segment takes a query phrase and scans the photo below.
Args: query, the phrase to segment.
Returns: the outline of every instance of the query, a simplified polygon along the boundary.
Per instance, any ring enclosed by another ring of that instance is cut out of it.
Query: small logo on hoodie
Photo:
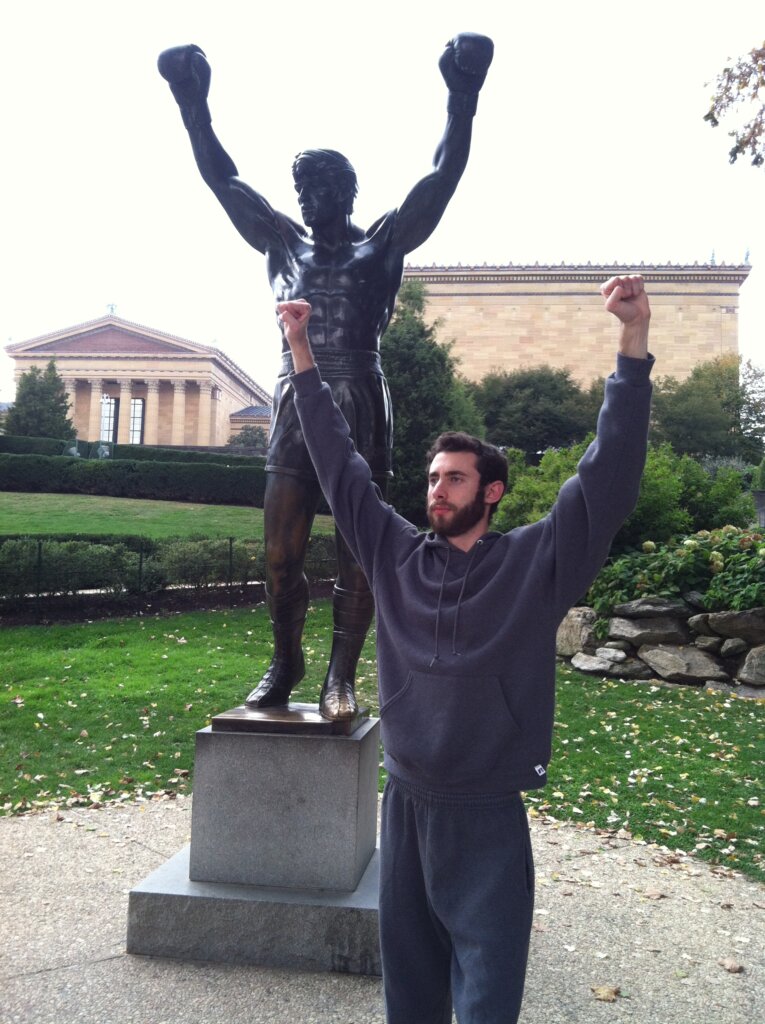
[[[547,773],[546,772],[545,768],[541,765],[536,765],[534,769],[538,775],[539,777],[543,776]]]

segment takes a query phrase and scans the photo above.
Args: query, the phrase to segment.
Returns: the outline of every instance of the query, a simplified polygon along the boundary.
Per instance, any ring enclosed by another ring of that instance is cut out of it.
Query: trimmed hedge
[[[6,538],[0,546],[0,597],[16,601],[30,597],[61,595],[96,590],[115,596],[156,593],[173,586],[190,587],[197,590],[224,585],[244,585],[265,580],[264,551],[262,541],[172,539],[154,542],[152,551],[133,551],[124,543],[108,544],[74,540],[53,539],[47,537]],[[335,572],[335,547],[333,537],[317,536],[309,543],[305,568],[307,577],[314,581],[331,578]]]
[[[229,466],[265,466],[265,457],[223,453],[157,447],[141,445],[113,445],[109,445],[113,460],[173,462],[185,462],[194,464],[207,463]],[[96,457],[94,452],[91,457]]]
[[[82,542],[94,545],[102,545],[111,546],[122,545],[127,549],[136,553],[155,554],[159,541],[148,536],[123,534],[97,534],[62,532],[58,533],[40,535],[20,534],[8,534],[0,535],[0,547],[5,543],[18,540],[51,541],[62,543],[73,541]],[[187,539],[204,539],[194,536]]]
[[[90,447],[89,442],[39,437],[30,437],[15,435],[6,435],[0,434],[0,453],[23,455],[36,454],[50,456],[61,456],[75,445],[81,458],[88,458]]]
[[[8,491],[87,494],[107,496],[195,502],[207,504],[248,505],[262,508],[266,477],[263,465],[220,465],[209,463],[158,462],[130,460],[88,460],[32,455],[0,454],[0,489]]]
[[[167,462],[210,463],[228,466],[265,466],[265,457],[213,451],[201,451],[140,445],[115,445],[110,442],[67,441],[59,439],[0,434],[0,454],[61,456],[76,443],[80,458],[98,459],[98,449],[103,443],[109,447],[111,460],[148,461]]]

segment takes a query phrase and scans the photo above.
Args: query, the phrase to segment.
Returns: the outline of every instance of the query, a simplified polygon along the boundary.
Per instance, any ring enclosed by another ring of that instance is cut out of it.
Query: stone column
[[[185,380],[173,380],[173,391],[174,389],[172,420],[171,445],[183,445],[185,438]]]
[[[130,379],[122,379],[118,381],[120,389],[119,402],[119,415],[117,439],[117,444],[123,445],[129,444],[130,432],[130,420],[132,389],[132,383]]]
[[[100,379],[90,379],[90,406],[87,439],[91,443],[100,441],[101,420],[102,412],[101,401],[103,390],[103,381]]]
[[[199,404],[197,438],[197,444],[201,446],[209,446],[211,443],[210,437],[212,402],[212,383],[209,381],[199,381]]]
[[[159,411],[159,381],[147,381],[147,393],[145,410],[144,443],[147,445],[158,445]]]

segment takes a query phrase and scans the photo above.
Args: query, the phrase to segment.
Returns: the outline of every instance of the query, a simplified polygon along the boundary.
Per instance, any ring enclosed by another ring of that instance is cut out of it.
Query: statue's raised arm
[[[398,210],[391,210],[365,231],[351,221],[358,179],[346,156],[331,149],[305,149],[295,157],[291,172],[303,223],[292,221],[239,179],[237,169],[212,130],[207,100],[211,69],[201,48],[191,45],[167,50],[159,57],[159,68],[178,102],[200,173],[244,239],[266,255],[266,272],[279,308],[303,298],[311,305],[310,339],[316,363],[348,420],[356,450],[368,462],[374,481],[383,493],[392,469],[391,403],[380,360],[380,342],[393,311],[407,254],[425,241],[438,224],[467,164],[477,98],[493,56],[493,42],[484,36],[465,33],[452,39],[438,63],[449,91],[448,120],[430,173],[417,183]],[[249,708],[283,707],[306,669],[301,640],[308,604],[308,589],[304,568],[311,527],[322,493],[297,419],[290,350],[280,331],[283,361],[273,403],[264,506],[267,599],[274,632],[274,657],[245,702]],[[331,720],[351,719],[359,712],[354,690],[356,666],[373,613],[373,601],[366,579],[342,535],[336,534],[338,571],[333,598],[333,638],[330,659],[319,702],[321,714]]]
[[[449,91],[447,124],[442,138],[435,153],[432,172],[417,183],[399,209],[392,245],[397,250],[405,254],[414,250],[428,238],[439,222],[453,194],[465,168],[469,154],[472,131],[472,120],[477,108],[477,99],[493,57],[493,42],[488,37],[472,33],[462,33],[448,43],[439,61],[439,67]]]
[[[239,179],[236,166],[221,144],[212,128],[208,100],[211,72],[210,66],[204,53],[198,46],[191,44],[165,50],[159,55],[158,68],[162,77],[167,80],[180,109],[184,125],[188,132],[196,162],[203,179],[217,197],[237,229],[249,244],[261,252],[266,252],[270,243],[277,238],[276,216],[269,203],[253,189]]]

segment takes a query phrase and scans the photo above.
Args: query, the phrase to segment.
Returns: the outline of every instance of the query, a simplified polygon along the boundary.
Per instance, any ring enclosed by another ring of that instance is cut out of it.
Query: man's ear
[[[484,492],[484,499],[487,503],[492,504],[497,503],[503,495],[505,490],[504,484],[500,481],[494,481],[485,486]]]

